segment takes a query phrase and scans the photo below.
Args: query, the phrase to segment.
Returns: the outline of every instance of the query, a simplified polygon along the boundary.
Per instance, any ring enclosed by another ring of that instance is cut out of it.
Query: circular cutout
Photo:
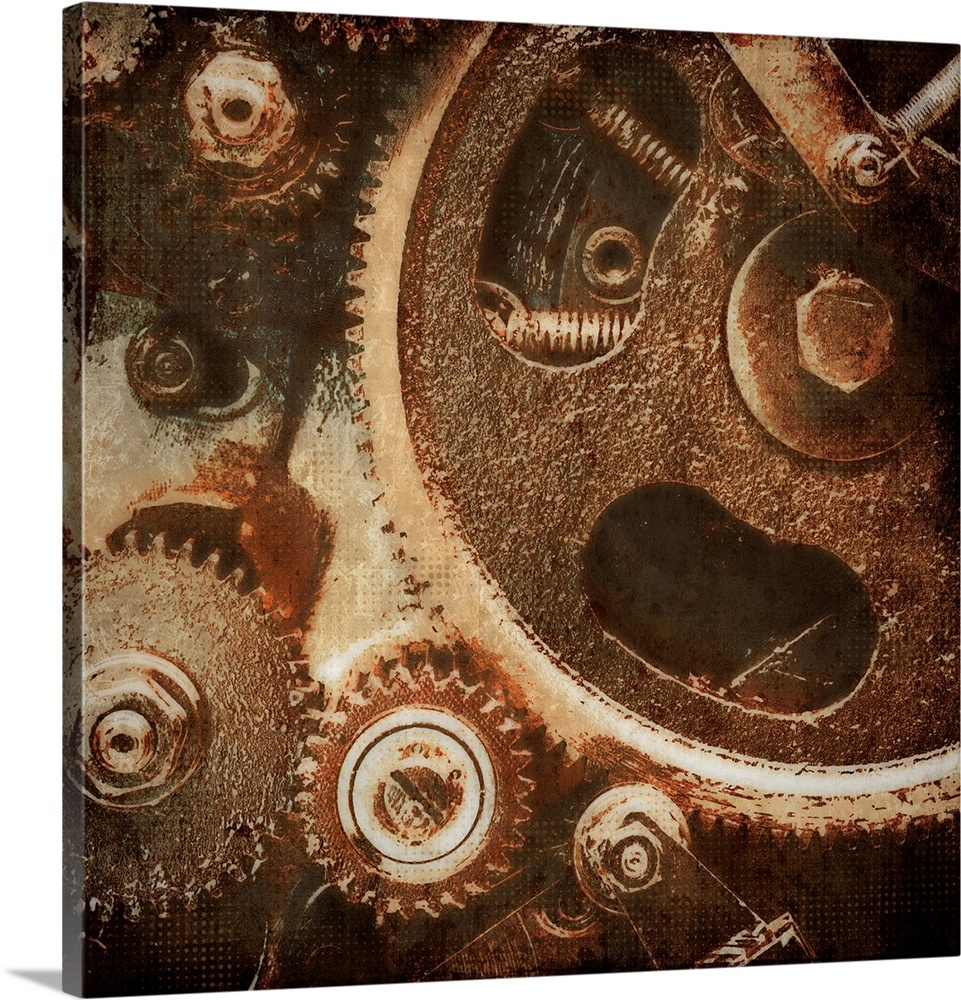
[[[446,878],[463,868],[483,846],[492,820],[496,795],[494,772],[489,754],[475,732],[461,719],[435,710],[412,707],[391,712],[361,733],[350,747],[340,773],[338,813],[347,835],[356,842],[367,845],[379,868],[393,878],[423,884]]]

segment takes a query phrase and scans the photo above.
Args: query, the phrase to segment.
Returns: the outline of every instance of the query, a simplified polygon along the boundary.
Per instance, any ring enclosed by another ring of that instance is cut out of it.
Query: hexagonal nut
[[[191,127],[189,138],[198,155],[210,164],[226,164],[253,171],[262,169],[269,160],[284,152],[296,129],[297,115],[295,104],[285,91],[279,71],[272,62],[241,49],[216,53],[188,84],[183,98]]]
[[[88,791],[104,803],[143,804],[156,801],[181,785],[197,764],[200,734],[199,695],[188,677],[170,662],[147,652],[131,651],[107,658],[88,669],[84,674],[82,727],[79,750]]]
[[[797,300],[798,358],[801,367],[822,381],[847,393],[853,392],[892,366],[895,360],[893,348],[894,322],[887,300],[879,291],[863,279],[845,272],[832,271],[820,279],[815,287]]]
[[[574,835],[574,856],[575,872],[581,888],[596,905],[611,912],[620,912],[620,898],[624,895],[645,891],[664,879],[663,856],[675,845],[687,846],[690,841],[690,835],[682,813],[668,797],[652,786],[632,784],[610,787],[587,806],[577,825]]]

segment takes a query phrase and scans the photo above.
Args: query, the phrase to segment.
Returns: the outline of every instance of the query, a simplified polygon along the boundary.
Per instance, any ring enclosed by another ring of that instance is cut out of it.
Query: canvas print
[[[64,980],[71,992],[110,995],[927,956],[958,953],[959,670],[958,665],[958,45],[511,24],[86,3],[64,11]]]

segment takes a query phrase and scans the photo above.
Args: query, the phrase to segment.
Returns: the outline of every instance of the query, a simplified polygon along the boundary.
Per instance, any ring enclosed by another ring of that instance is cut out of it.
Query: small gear
[[[439,648],[418,643],[405,649],[398,660],[380,662],[323,711],[319,734],[307,739],[307,755],[298,770],[305,789],[297,800],[306,828],[309,849],[328,870],[328,881],[339,886],[353,901],[372,904],[380,917],[394,913],[409,917],[417,910],[437,916],[443,906],[463,907],[469,897],[482,894],[510,870],[509,852],[524,845],[522,826],[531,813],[525,801],[535,781],[524,773],[532,758],[528,737],[539,726],[498,684],[494,670],[471,647]]]
[[[245,878],[261,864],[264,836],[276,833],[278,816],[289,807],[294,768],[301,740],[290,699],[298,637],[286,634],[278,615],[264,613],[263,591],[242,594],[242,570],[223,565],[217,551],[194,566],[192,543],[168,552],[163,534],[144,548],[132,532],[118,552],[96,551],[83,564],[82,638],[67,667],[64,708],[65,762],[70,785],[83,795],[83,894],[85,906],[109,914],[118,900],[133,919],[147,902],[164,912],[172,899],[192,907],[202,890],[214,891],[222,875]],[[81,864],[81,858],[68,858],[68,866]]]

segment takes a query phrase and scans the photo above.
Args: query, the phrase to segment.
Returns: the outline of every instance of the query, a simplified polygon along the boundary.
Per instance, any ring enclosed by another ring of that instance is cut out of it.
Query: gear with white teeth
[[[264,854],[263,838],[276,833],[278,816],[289,808],[297,755],[302,741],[290,697],[299,639],[278,615],[264,612],[263,590],[242,594],[242,570],[223,566],[218,552],[194,566],[191,543],[169,552],[162,534],[143,550],[132,532],[118,552],[96,551],[82,563],[82,584],[84,592],[81,651],[67,664],[64,706],[68,786],[83,797],[84,837],[66,863],[83,868],[84,897],[91,909],[109,914],[119,901],[127,917],[136,918],[145,903],[165,912],[173,901],[193,906],[201,892],[217,892],[218,881],[229,874],[242,880],[258,869]]]
[[[535,783],[524,772],[532,758],[525,738],[540,725],[499,686],[493,666],[467,645],[444,649],[417,643],[404,649],[398,660],[379,662],[370,673],[358,675],[343,694],[326,706],[317,736],[309,737],[299,772],[304,789],[296,800],[305,825],[309,850],[327,870],[328,881],[340,887],[353,902],[372,904],[380,918],[395,913],[408,918],[419,910],[437,916],[444,906],[461,907],[499,882],[511,869],[510,854],[524,844],[522,826],[531,813],[524,801]]]

